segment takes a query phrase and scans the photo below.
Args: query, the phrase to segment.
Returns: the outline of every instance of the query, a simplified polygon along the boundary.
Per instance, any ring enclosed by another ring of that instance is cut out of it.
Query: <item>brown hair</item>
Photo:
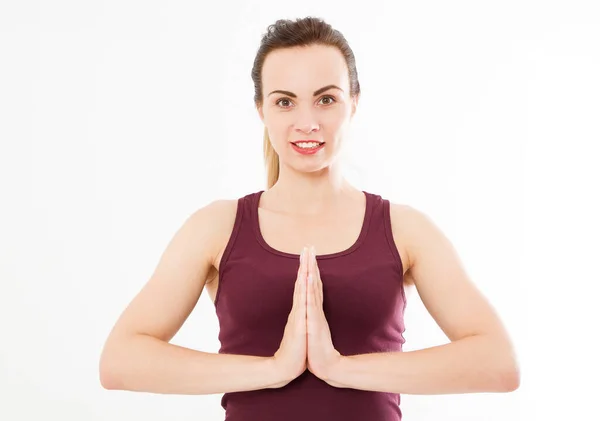
[[[354,54],[342,33],[334,29],[322,19],[314,17],[307,17],[294,20],[281,19],[269,26],[261,41],[254,63],[251,74],[255,89],[254,101],[257,108],[263,103],[262,89],[262,68],[267,55],[274,50],[293,47],[307,47],[313,45],[320,45],[336,47],[343,54],[348,68],[350,85],[350,96],[355,96],[359,94],[360,90]],[[279,158],[271,144],[266,126],[264,130],[263,148],[265,164],[267,175],[267,189],[271,188],[276,182],[279,176]]]

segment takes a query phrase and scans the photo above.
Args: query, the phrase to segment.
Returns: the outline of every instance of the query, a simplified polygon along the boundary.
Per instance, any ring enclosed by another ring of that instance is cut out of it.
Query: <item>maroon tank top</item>
[[[366,210],[361,231],[355,243],[349,249],[326,255],[317,255],[324,293],[324,311],[329,325],[334,346],[342,355],[351,355],[402,350],[404,327],[403,317],[406,305],[401,258],[393,240],[390,218],[390,202],[377,195],[365,192]],[[221,345],[219,353],[272,357],[279,347],[292,305],[294,285],[299,265],[299,254],[292,254],[273,249],[262,237],[258,221],[259,199],[264,190],[239,198],[234,226],[220,262],[220,278],[215,303],[220,329],[219,338]],[[220,402],[226,413],[225,421],[315,421],[356,420],[399,421],[402,417],[399,394],[332,387],[307,370],[283,388],[225,393]]]

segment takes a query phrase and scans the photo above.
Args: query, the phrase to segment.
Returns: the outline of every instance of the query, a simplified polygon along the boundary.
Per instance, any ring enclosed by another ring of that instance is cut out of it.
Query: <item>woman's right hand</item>
[[[277,387],[286,385],[305,371],[307,367],[307,342],[306,311],[308,262],[308,249],[304,247],[301,254],[300,263],[294,290],[293,303],[284,331],[282,340],[279,348],[274,355],[273,358],[277,372],[286,379]]]

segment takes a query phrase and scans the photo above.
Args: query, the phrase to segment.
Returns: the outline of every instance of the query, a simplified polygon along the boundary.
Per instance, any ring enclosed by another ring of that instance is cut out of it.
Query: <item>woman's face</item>
[[[357,100],[350,98],[348,71],[343,55],[337,48],[317,45],[307,47],[298,47],[275,50],[267,55],[262,69],[263,97],[263,105],[258,109],[261,119],[267,128],[272,145],[279,156],[281,164],[291,166],[301,171],[315,171],[330,165],[335,159],[341,149],[343,137],[356,108]],[[300,152],[293,143],[304,140],[312,140],[325,143],[316,152],[308,154]]]

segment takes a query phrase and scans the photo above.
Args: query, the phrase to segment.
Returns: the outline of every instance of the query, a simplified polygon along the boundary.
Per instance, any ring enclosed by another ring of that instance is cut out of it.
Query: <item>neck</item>
[[[276,207],[285,212],[306,215],[318,215],[331,208],[356,193],[357,189],[351,186],[343,176],[339,165],[334,164],[323,169],[312,172],[300,172],[282,165],[277,183],[265,193],[271,202],[271,206]]]

